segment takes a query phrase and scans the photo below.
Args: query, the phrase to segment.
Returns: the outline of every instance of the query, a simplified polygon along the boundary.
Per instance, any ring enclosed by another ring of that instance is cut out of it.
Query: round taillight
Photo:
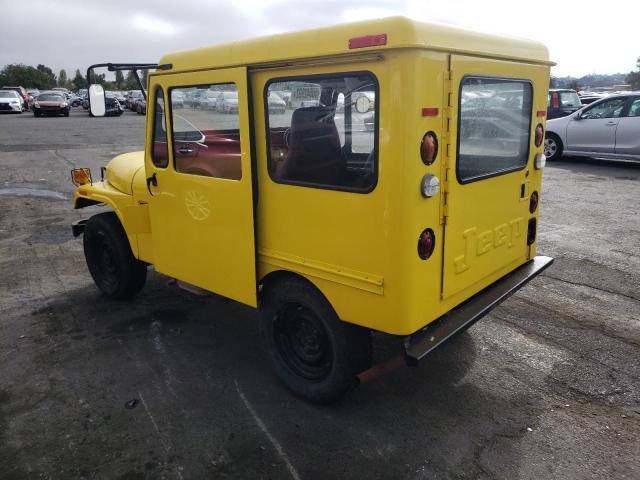
[[[435,246],[435,236],[433,231],[429,228],[426,228],[420,235],[417,248],[419,257],[424,260],[428,259],[432,254],[434,250]]]
[[[536,147],[540,147],[542,144],[544,140],[544,129],[542,125],[540,124],[539,123],[536,127],[535,132],[534,142]]]
[[[438,144],[437,137],[435,133],[430,131],[423,136],[420,147],[420,153],[423,163],[427,165],[431,165],[435,161],[438,151]]]
[[[534,213],[536,211],[539,201],[539,196],[536,190],[530,196],[530,202],[529,209],[530,213]]]

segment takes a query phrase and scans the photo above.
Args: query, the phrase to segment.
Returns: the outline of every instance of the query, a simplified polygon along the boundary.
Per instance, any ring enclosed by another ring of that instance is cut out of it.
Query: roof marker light
[[[348,45],[349,49],[353,49],[369,47],[378,46],[382,46],[387,44],[387,37],[386,33],[384,34],[369,35],[360,37],[356,37],[349,39]]]

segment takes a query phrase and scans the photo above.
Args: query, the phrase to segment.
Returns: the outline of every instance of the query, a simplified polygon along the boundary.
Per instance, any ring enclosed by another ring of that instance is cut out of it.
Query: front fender
[[[104,204],[113,209],[121,223],[129,240],[133,254],[137,258],[139,258],[139,252],[137,238],[139,234],[150,233],[150,225],[148,209],[148,204],[145,202],[135,202],[132,195],[119,191],[106,182],[94,182],[93,184],[80,186],[74,191],[73,198],[75,209],[83,208],[92,205]]]

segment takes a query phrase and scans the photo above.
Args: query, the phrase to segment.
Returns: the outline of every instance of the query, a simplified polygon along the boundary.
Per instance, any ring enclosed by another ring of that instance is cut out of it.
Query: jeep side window
[[[163,91],[161,87],[157,87],[154,92],[155,97],[155,101],[153,121],[153,135],[152,146],[153,144],[151,155],[154,165],[161,168],[165,168],[168,164],[168,152],[166,130],[166,124],[164,102]]]
[[[272,79],[264,89],[264,102],[267,119],[268,159],[268,171],[274,182],[321,188],[366,193],[372,191],[377,182],[377,130],[376,107],[378,87],[376,78],[369,72],[350,72],[336,74],[303,76]]]
[[[171,106],[171,120],[175,171],[180,173],[236,180],[241,179],[241,157],[238,102],[237,88],[235,84],[220,84],[170,88]]]

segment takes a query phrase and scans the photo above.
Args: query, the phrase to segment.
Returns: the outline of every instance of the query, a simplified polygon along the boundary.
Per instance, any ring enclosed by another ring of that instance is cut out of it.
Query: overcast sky
[[[11,63],[46,64],[56,72],[65,67],[70,78],[78,67],[84,72],[89,64],[103,62],[157,62],[163,53],[258,36],[398,14],[419,20],[453,24],[496,33],[539,40],[548,46],[552,60],[558,64],[551,73],[558,76],[626,72],[633,70],[640,52],[639,30],[640,0],[619,1],[507,0],[249,0],[242,1],[196,0],[0,0],[2,23],[0,30],[0,66]]]

